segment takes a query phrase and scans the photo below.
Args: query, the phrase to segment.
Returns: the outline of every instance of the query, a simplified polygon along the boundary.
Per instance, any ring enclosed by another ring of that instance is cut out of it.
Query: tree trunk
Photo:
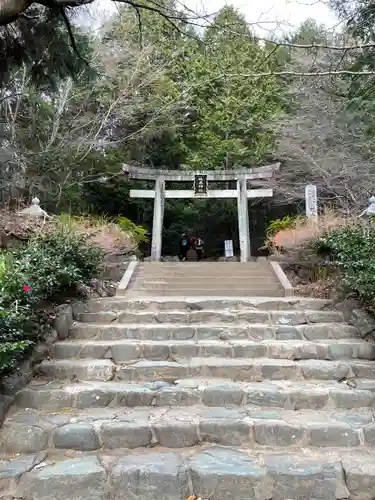
[[[33,0],[0,0],[0,25],[3,26],[8,24],[16,20],[33,2]]]
[[[34,3],[42,5],[49,8],[64,7],[77,7],[89,4],[93,2],[93,0],[21,0],[0,0],[0,26],[4,26],[11,23],[15,21]]]

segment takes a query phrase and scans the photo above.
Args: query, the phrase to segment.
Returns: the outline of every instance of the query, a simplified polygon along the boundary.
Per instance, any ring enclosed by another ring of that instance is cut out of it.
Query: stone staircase
[[[279,297],[284,295],[284,290],[270,264],[266,259],[247,263],[233,262],[145,262],[139,263],[131,280],[129,289],[126,293],[129,297],[129,292],[135,296],[159,295],[166,296],[195,296],[200,297],[211,296],[223,296],[223,290],[226,296],[243,297],[253,297],[257,296],[272,297]]]
[[[375,402],[375,346],[363,340],[354,327],[347,324],[340,312],[333,310],[326,301],[295,298],[177,298],[130,299],[116,297],[91,301],[78,312],[68,340],[55,343],[47,359],[37,366],[35,378],[29,386],[19,392],[1,432],[0,497],[9,500],[184,500],[188,498],[208,500],[373,500],[375,496],[375,442],[374,406]]]
[[[194,262],[198,261],[197,260],[197,255],[195,250],[191,248],[187,251],[187,261]]]

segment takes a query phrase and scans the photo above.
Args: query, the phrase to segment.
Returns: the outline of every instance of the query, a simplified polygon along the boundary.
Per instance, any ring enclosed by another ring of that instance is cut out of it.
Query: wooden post
[[[161,257],[162,243],[162,234],[163,224],[164,210],[165,188],[165,182],[164,178],[160,176],[156,178],[155,183],[154,213],[153,214],[152,240],[151,247],[151,261],[160,261]]]
[[[240,175],[237,181],[237,193],[238,215],[239,234],[240,250],[240,258],[241,262],[249,262],[250,258],[250,242],[249,223],[248,208],[247,185],[246,177],[244,175]]]

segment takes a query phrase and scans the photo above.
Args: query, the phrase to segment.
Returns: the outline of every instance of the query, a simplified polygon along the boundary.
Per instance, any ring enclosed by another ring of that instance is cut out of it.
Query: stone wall
[[[63,340],[67,338],[71,327],[73,323],[73,307],[79,308],[81,303],[76,304],[78,305],[64,304],[56,308],[56,316],[51,329],[44,341],[36,346],[28,359],[22,362],[17,372],[0,380],[0,427],[5,419],[6,414],[13,402],[18,391],[25,387],[31,380],[33,376],[33,369],[34,365],[42,361],[47,355],[50,348],[55,341],[59,340]]]
[[[375,317],[363,309],[362,305],[360,301],[356,299],[349,299],[335,305],[335,308],[343,313],[346,321],[351,325],[356,327],[362,338],[371,343],[375,343]]]
[[[354,309],[350,318],[349,323],[357,328],[361,336],[366,340],[371,343],[375,343],[375,318],[363,309]]]
[[[120,281],[127,268],[129,264],[129,260],[122,255],[113,255],[111,256],[107,256],[104,261],[103,271],[102,272],[100,278],[104,280],[110,280],[116,282]]]
[[[107,255],[104,260],[104,265],[103,270],[101,274],[100,279],[106,281],[120,282],[122,278],[128,267],[129,263],[134,260],[138,260],[137,255],[129,255],[118,254],[114,255]]]

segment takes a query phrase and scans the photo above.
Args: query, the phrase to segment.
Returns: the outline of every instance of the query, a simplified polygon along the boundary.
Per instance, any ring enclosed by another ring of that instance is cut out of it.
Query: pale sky
[[[236,0],[229,1],[222,0],[176,0],[177,4],[184,5],[198,13],[213,14],[226,4],[232,5],[239,9],[245,16],[249,23],[259,23],[254,27],[260,36],[266,37],[276,31],[277,34],[290,31],[299,25],[308,17],[316,19],[319,24],[324,24],[329,28],[335,29],[338,22],[331,10],[325,5],[324,0]],[[90,13],[91,21],[96,25],[100,24],[112,14],[116,11],[116,3],[111,0],[97,0],[90,8]]]

